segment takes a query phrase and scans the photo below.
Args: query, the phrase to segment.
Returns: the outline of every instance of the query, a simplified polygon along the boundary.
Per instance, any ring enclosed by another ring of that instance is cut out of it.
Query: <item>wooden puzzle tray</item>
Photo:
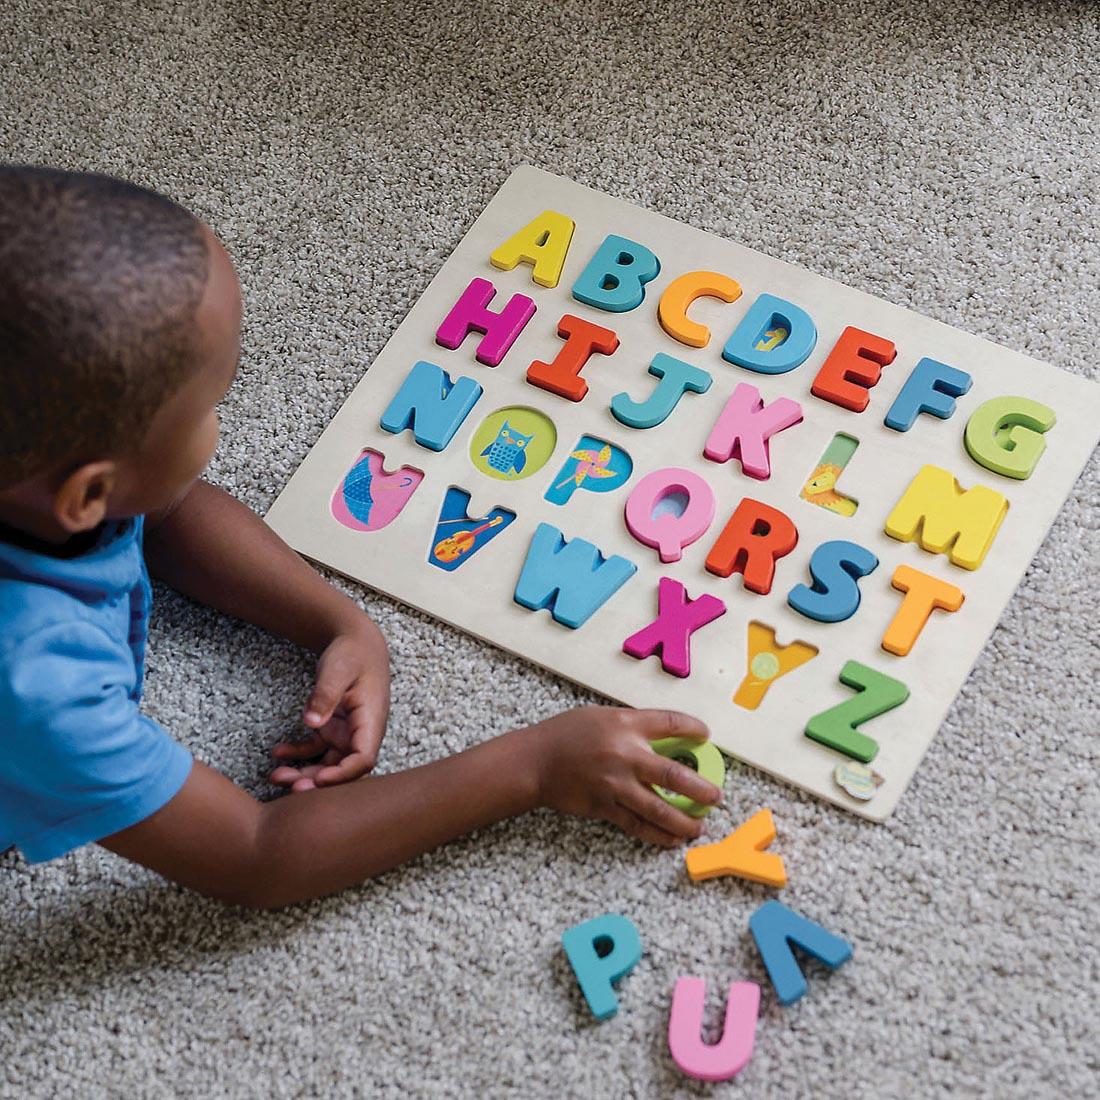
[[[673,707],[701,716],[724,751],[865,817],[880,821],[890,815],[1100,434],[1098,388],[1089,382],[848,287],[526,165],[513,173],[441,268],[272,506],[267,521],[300,553],[626,705]]]

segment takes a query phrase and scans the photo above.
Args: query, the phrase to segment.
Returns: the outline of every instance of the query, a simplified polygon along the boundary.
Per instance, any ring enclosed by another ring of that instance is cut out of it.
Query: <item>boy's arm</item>
[[[275,755],[285,764],[273,773],[273,781],[300,790],[355,779],[373,766],[388,718],[390,671],[386,642],[376,625],[352,600],[327,583],[250,509],[222,490],[200,480],[170,508],[146,519],[145,556],[151,574],[199,602],[288,638],[320,655],[314,689],[305,707],[304,722],[316,732],[304,743],[277,745]],[[320,757],[319,763],[298,767],[299,760]]]
[[[378,633],[370,619],[347,597],[327,583],[249,508],[222,490],[200,480],[166,512],[146,518],[145,557],[151,573],[179,591],[218,610],[251,622],[320,654],[338,634]]]
[[[530,779],[520,767],[515,742],[501,738],[459,755],[393,775],[366,778],[305,794],[288,795],[267,803],[258,802],[219,773],[196,761],[184,787],[165,807],[141,823],[100,842],[103,846],[176,882],[223,901],[267,909],[322,896],[381,873],[460,834],[530,809],[536,802]]]
[[[640,839],[669,846],[700,835],[701,823],[671,807],[651,790],[651,782],[709,804],[717,801],[721,792],[691,769],[652,752],[647,741],[671,735],[704,738],[706,728],[697,720],[669,712],[590,707],[570,712],[417,768],[260,804],[218,773],[197,762],[180,793],[150,818],[101,842],[106,848],[212,897],[251,906],[275,907],[327,894],[385,871],[466,832],[543,805],[584,816],[609,819]]]

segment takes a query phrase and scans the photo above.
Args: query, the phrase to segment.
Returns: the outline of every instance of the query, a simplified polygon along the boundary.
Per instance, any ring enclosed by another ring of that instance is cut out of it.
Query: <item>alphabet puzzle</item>
[[[1097,385],[823,277],[525,165],[505,182],[384,348],[273,505],[267,520],[298,552],[624,704],[682,709],[703,718],[721,750],[871,820],[891,813],[1100,434]]]

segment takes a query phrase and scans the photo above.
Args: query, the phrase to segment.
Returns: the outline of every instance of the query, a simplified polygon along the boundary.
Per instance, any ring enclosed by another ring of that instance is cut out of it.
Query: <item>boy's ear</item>
[[[105,517],[110,496],[115,486],[117,474],[117,464],[109,459],[85,464],[67,475],[54,494],[53,506],[55,518],[70,535],[90,530],[99,525]]]

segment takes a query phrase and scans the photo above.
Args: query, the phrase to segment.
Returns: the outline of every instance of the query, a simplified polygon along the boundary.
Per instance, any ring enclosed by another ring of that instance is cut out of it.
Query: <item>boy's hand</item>
[[[314,689],[306,705],[302,721],[313,731],[305,740],[283,742],[275,746],[272,754],[280,761],[289,762],[275,768],[270,777],[273,783],[300,792],[351,781],[369,772],[375,764],[388,717],[390,677],[388,650],[379,630],[368,620],[369,627],[337,636],[319,656]]]
[[[668,848],[701,835],[702,822],[672,807],[651,789],[653,783],[704,804],[717,804],[723,792],[689,767],[655,753],[648,742],[673,735],[705,740],[709,732],[701,721],[677,712],[591,706],[567,712],[534,726],[523,735],[533,736],[539,803],[568,813],[611,821],[633,836]]]
[[[352,600],[322,579],[252,511],[220,489],[199,480],[162,514],[150,516],[145,529],[145,555],[151,574],[201,602],[279,634],[320,655],[315,686],[303,720],[314,732],[303,742],[284,742],[274,749],[277,760],[291,762],[274,770],[271,781],[298,791],[347,782],[372,769],[389,712],[389,662],[386,644],[376,625]]]

